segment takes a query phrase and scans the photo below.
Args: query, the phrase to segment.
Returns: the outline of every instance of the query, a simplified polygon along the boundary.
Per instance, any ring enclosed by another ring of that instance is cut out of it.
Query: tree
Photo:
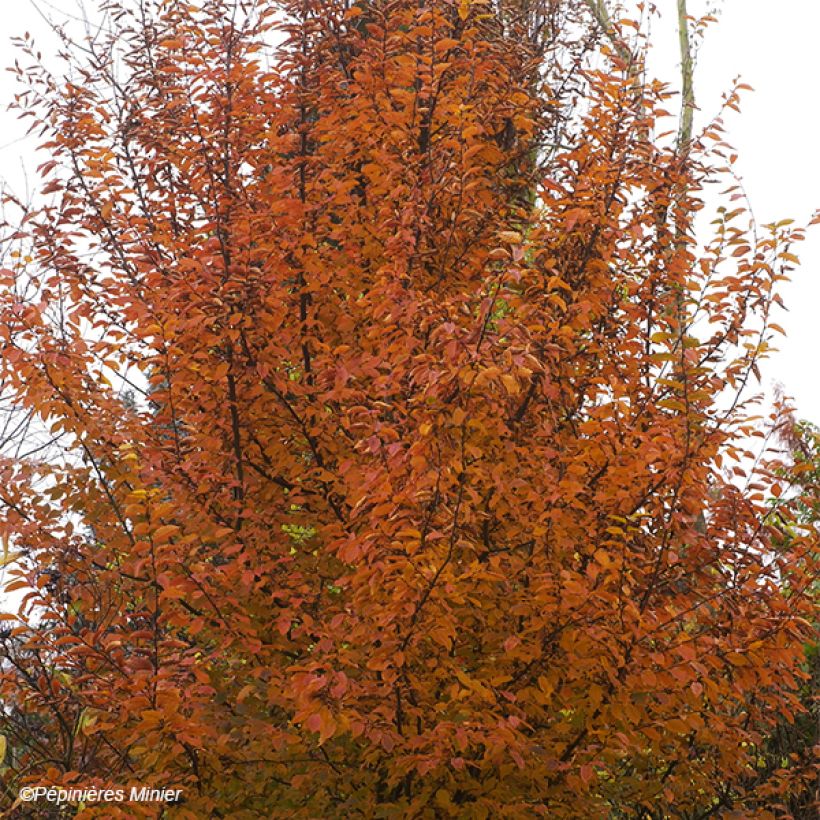
[[[773,770],[791,769],[788,775],[794,779],[785,791],[788,810],[795,818],[811,818],[816,814],[818,806],[818,784],[816,774],[817,751],[820,746],[820,710],[818,706],[818,693],[820,689],[820,655],[816,638],[805,646],[805,664],[807,675],[800,692],[804,708],[794,721],[783,718],[769,735],[759,751],[758,771],[754,776],[765,781]],[[820,430],[809,422],[796,420],[786,412],[779,434],[793,461],[784,477],[788,480],[796,501],[796,514],[793,519],[782,521],[781,540],[787,548],[795,532],[808,527],[817,529],[820,518]],[[815,595],[819,585],[815,579]],[[816,630],[817,622],[816,615],[813,620]]]
[[[27,65],[19,105],[46,138],[40,203],[22,208],[0,299],[1,374],[16,403],[62,434],[63,458],[3,460],[0,525],[18,557],[10,589],[30,590],[9,626],[0,689],[7,705],[8,793],[21,782],[120,786],[125,782],[186,789],[175,817],[509,816],[702,818],[735,810],[774,818],[795,775],[788,766],[751,779],[762,739],[781,717],[798,713],[817,533],[797,526],[785,547],[779,534],[800,512],[780,489],[788,461],[767,453],[740,483],[750,438],[760,434],[746,391],[776,329],[769,317],[801,232],[787,224],[750,226],[736,186],[725,193],[713,236],[699,248],[692,228],[704,185],[728,176],[719,120],[681,150],[664,137],[672,91],[645,76],[627,21],[601,23],[582,3],[540,2],[171,2],[106,3],[107,26],[69,50],[69,79]],[[85,805],[82,816],[132,816],[155,806]],[[118,393],[124,379],[138,398],[125,406]]]

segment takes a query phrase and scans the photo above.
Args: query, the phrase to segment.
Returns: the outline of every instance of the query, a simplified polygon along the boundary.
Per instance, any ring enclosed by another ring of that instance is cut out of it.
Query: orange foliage
[[[114,9],[115,33],[77,52],[71,83],[33,67],[20,102],[47,136],[39,203],[26,211],[12,239],[21,252],[3,271],[0,313],[3,383],[17,402],[47,423],[61,453],[0,461],[0,526],[19,558],[5,574],[27,597],[1,636],[8,782],[183,787],[175,817],[703,817],[733,808],[772,818],[794,770],[756,778],[756,751],[770,725],[796,709],[815,533],[797,526],[783,548],[791,508],[773,463],[764,459],[740,482],[749,438],[759,429],[742,397],[770,337],[769,311],[800,233],[783,224],[752,233],[736,189],[728,191],[711,239],[698,248],[692,231],[704,184],[724,165],[719,121],[682,156],[664,142],[670,93],[659,84],[640,84],[577,4],[334,0],[258,4],[158,2],[147,18]],[[155,805],[87,805],[81,816],[150,816]],[[776,527],[767,499],[780,495]],[[136,400],[122,401],[125,378]]]

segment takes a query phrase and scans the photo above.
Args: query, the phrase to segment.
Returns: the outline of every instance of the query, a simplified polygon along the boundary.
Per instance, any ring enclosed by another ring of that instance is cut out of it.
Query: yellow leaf
[[[506,373],[501,375],[501,379],[507,391],[510,395],[517,395],[520,391],[519,385],[514,376],[508,373]]]
[[[175,525],[163,525],[156,529],[153,534],[153,540],[156,542],[167,542],[171,536],[179,532],[179,527]]]
[[[7,537],[3,535],[2,544],[3,544],[2,557],[0,560],[0,567],[4,567],[12,563],[24,555],[20,552],[9,552],[9,542]]]

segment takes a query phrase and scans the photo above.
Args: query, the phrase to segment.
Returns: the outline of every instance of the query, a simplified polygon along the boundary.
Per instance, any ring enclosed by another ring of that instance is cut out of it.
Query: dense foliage
[[[812,777],[805,758],[766,757],[767,737],[804,710],[804,644],[809,638],[817,532],[804,515],[808,496],[787,492],[794,467],[763,444],[757,462],[746,452],[764,427],[745,397],[773,332],[769,315],[801,234],[788,224],[753,226],[731,177],[719,121],[690,141],[674,142],[673,93],[646,77],[630,26],[592,13],[597,3],[325,0],[270,2],[146,0],[108,6],[107,27],[70,50],[68,80],[39,66],[29,44],[19,103],[50,151],[33,205],[11,198],[0,304],[3,385],[19,409],[36,413],[54,436],[49,449],[0,461],[0,516],[9,591],[26,596],[0,636],[8,802],[22,783],[182,786],[185,801],[166,810],[172,817],[464,817],[635,818],[776,817]],[[705,183],[718,181],[726,188],[710,237],[693,235]],[[88,805],[82,817],[156,815],[156,805]]]

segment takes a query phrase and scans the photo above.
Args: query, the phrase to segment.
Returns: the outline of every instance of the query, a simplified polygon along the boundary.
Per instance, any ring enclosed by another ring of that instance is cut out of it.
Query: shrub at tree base
[[[787,757],[760,776],[761,750],[772,727],[799,712],[817,534],[794,511],[787,460],[764,456],[750,468],[745,450],[761,428],[744,396],[775,328],[769,314],[801,233],[786,223],[752,229],[739,192],[728,180],[719,121],[686,145],[670,146],[672,94],[624,56],[624,41],[579,3],[395,2],[157,2],[109,6],[107,28],[70,51],[68,81],[38,65],[30,42],[19,103],[50,152],[33,206],[7,199],[22,211],[8,240],[0,303],[3,385],[21,411],[37,414],[51,430],[51,449],[0,461],[0,513],[9,591],[25,598],[0,635],[8,802],[22,785],[183,788],[167,817],[208,817],[777,817],[792,791],[810,788],[811,760]],[[729,184],[708,241],[695,244],[693,225],[704,183]],[[157,816],[157,804],[85,804],[80,817]]]

